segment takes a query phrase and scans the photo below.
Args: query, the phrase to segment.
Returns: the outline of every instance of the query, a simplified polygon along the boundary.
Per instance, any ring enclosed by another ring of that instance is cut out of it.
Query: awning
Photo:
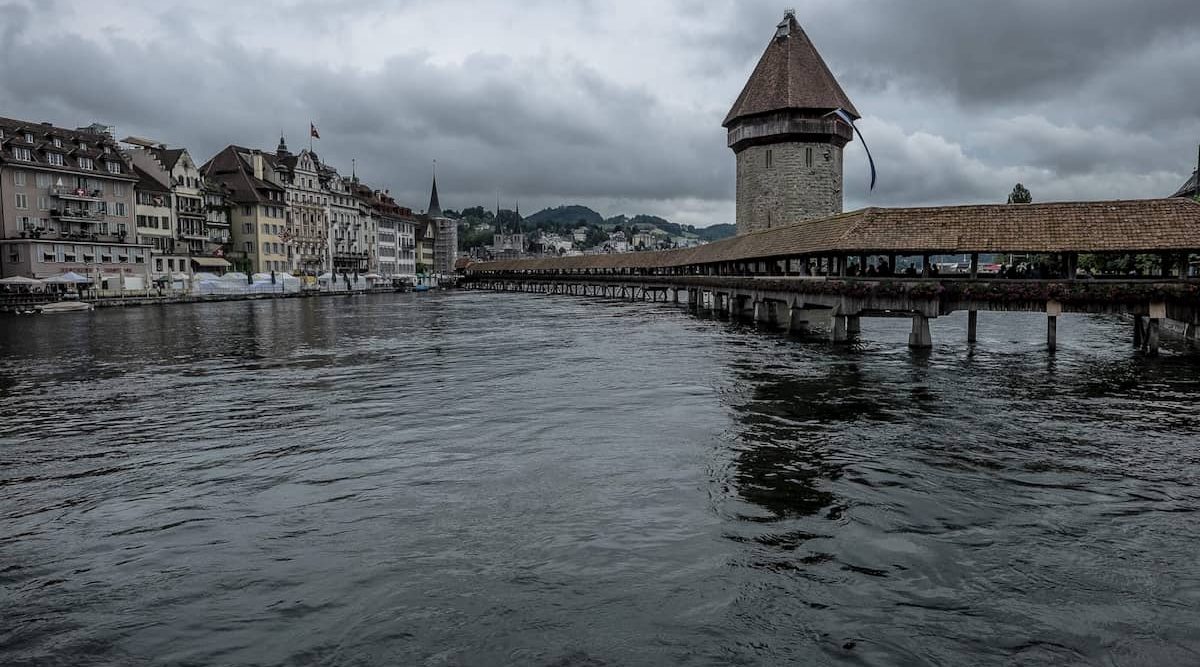
[[[201,267],[208,267],[227,268],[231,266],[231,263],[222,258],[214,257],[193,257],[190,261]]]
[[[20,276],[8,277],[0,280],[0,284],[7,285],[38,286],[43,285],[43,281],[31,278]]]
[[[91,279],[73,272],[67,272],[67,273],[45,279],[44,283],[53,284],[77,284],[92,283]]]

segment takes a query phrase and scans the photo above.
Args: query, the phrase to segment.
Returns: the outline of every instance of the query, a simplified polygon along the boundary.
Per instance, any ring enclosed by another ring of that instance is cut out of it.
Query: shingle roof
[[[1072,252],[1143,252],[1200,250],[1200,202],[1178,198],[1166,199],[1026,204],[997,204],[910,208],[869,208],[830,217],[792,224],[733,237],[698,247],[663,251],[490,262],[471,265],[473,271],[614,268],[651,268],[820,254],[880,254],[884,253],[939,254],[1018,252],[1043,253]]]
[[[728,127],[738,118],[789,109],[832,111],[840,107],[857,119],[859,114],[792,13],[788,12],[778,27],[776,36],[770,42],[742,91],[722,124]]]
[[[239,203],[254,203],[270,201],[278,201],[262,195],[262,190],[282,191],[283,188],[268,181],[254,178],[253,166],[242,156],[253,154],[252,150],[234,145],[229,145],[210,159],[201,169],[203,176],[226,187],[228,200]],[[264,156],[264,168],[268,163]]]
[[[140,167],[135,164],[133,167],[134,172],[138,179],[136,187],[139,191],[165,193],[169,193],[170,189]]]

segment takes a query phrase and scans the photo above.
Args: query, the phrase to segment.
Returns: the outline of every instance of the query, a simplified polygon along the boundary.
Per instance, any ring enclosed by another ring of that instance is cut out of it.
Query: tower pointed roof
[[[438,196],[436,180],[436,176],[433,177],[431,195],[429,205],[427,209],[427,215],[431,217],[441,217],[442,213]]]
[[[797,21],[793,12],[789,10],[776,28],[776,32],[746,84],[723,122],[727,128],[739,118],[788,109],[822,111],[830,111],[840,108],[856,119],[860,116],[807,35]]]

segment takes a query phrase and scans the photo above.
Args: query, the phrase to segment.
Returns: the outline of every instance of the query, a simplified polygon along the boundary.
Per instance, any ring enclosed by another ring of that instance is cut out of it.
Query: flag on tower
[[[313,138],[321,138],[315,124],[310,121],[310,136]]]

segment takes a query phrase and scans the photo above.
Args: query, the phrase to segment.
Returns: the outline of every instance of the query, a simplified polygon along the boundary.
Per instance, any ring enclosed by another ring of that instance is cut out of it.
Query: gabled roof
[[[161,182],[151,174],[134,163],[133,168],[134,173],[139,179],[135,187],[140,191],[162,193],[169,193],[170,189],[167,185]]]
[[[185,149],[181,148],[175,149],[170,149],[155,147],[146,147],[145,149],[157,159],[168,173],[172,171],[179,159],[184,154]]]
[[[253,165],[248,162],[248,156],[255,154],[252,150],[234,145],[229,145],[214,156],[201,168],[201,173],[207,178],[223,185],[226,189],[228,200],[239,203],[279,202],[263,195],[263,191],[283,191],[282,187],[268,181],[254,177]],[[268,168],[267,155],[263,155],[264,159],[264,169]]]
[[[840,107],[856,119],[860,116],[807,35],[797,22],[793,13],[789,11],[777,28],[776,32],[746,84],[723,122],[726,128],[739,118],[790,109],[818,111],[831,111]]]

